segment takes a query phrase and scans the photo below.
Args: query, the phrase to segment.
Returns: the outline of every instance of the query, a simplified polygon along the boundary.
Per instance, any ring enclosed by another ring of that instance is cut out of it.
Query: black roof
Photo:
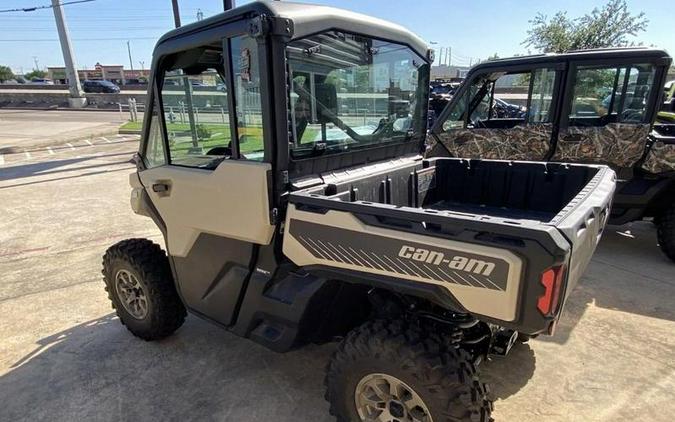
[[[329,29],[339,29],[347,32],[360,33],[386,40],[391,40],[408,45],[421,56],[426,58],[428,53],[428,47],[424,41],[413,33],[401,26],[390,22],[346,10],[326,6],[280,1],[256,1],[170,31],[161,37],[157,44],[158,46],[166,41],[196,32],[216,27],[225,23],[259,15],[289,19],[293,24],[290,39],[296,39]]]
[[[545,64],[568,61],[569,60],[595,60],[608,59],[606,60],[641,58],[647,60],[653,60],[664,59],[670,61],[671,59],[667,52],[661,49],[641,47],[628,47],[626,48],[605,48],[582,50],[577,50],[564,53],[549,53],[525,56],[519,56],[507,58],[491,60],[478,64],[471,69],[471,73],[481,70],[488,69],[494,67],[501,67],[515,65],[531,65],[540,63]]]

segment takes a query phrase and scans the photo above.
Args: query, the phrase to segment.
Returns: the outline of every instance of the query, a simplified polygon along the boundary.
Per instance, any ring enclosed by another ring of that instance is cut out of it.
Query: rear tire
[[[376,320],[365,324],[351,332],[338,347],[328,365],[325,381],[326,389],[326,398],[330,404],[330,412],[340,422],[380,420],[404,421],[421,420],[432,420],[436,422],[491,422],[492,402],[488,399],[486,386],[478,380],[476,369],[469,354],[463,350],[444,346],[445,342],[437,335],[402,321],[390,321]]]
[[[661,249],[666,256],[675,262],[675,204],[671,204],[671,206],[664,211],[655,221],[657,225],[657,239]]]
[[[158,245],[147,239],[128,239],[115,244],[107,250],[103,258],[103,275],[106,292],[120,320],[134,335],[147,341],[160,339],[170,335],[182,325],[186,316],[186,310],[179,297],[175,287],[168,260],[164,252]]]

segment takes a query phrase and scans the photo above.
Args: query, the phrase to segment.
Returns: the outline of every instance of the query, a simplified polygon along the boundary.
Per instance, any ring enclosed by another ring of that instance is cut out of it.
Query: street
[[[105,136],[5,154],[0,167],[0,201],[3,211],[0,223],[0,339],[0,421],[142,420],[331,421],[323,397],[323,369],[335,345],[312,346],[280,355],[191,315],[176,335],[156,343],[141,341],[127,332],[112,312],[101,281],[101,256],[109,245],[129,237],[146,237],[163,244],[162,236],[151,220],[133,214],[129,206],[128,174],[134,170],[130,159],[138,144],[135,136]],[[480,366],[484,379],[491,384],[496,421],[670,421],[675,408],[671,393],[675,390],[675,308],[675,266],[659,252],[652,223],[643,222],[627,227],[609,227],[581,283],[572,294],[555,336],[538,338],[515,346],[508,357],[495,359]]]

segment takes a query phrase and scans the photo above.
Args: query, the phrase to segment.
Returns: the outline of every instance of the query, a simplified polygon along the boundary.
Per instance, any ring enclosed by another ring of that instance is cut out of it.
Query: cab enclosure
[[[427,157],[452,157],[587,163],[608,165],[618,173],[618,186],[609,223],[620,224],[653,216],[658,223],[673,207],[675,195],[675,141],[673,128],[662,123],[654,125],[657,114],[663,103],[663,86],[672,60],[665,51],[651,48],[612,48],[499,59],[479,64],[471,69],[462,85],[436,121],[432,129]],[[504,101],[521,110],[519,115],[504,115],[498,111]],[[671,243],[675,246],[675,240],[660,239],[661,244]]]

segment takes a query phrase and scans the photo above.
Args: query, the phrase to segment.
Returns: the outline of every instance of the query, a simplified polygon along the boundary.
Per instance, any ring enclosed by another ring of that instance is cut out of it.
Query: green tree
[[[34,78],[44,78],[48,75],[45,71],[39,70],[34,70],[24,75],[25,79],[29,81],[33,79]]]
[[[14,79],[14,75],[12,71],[8,66],[4,66],[0,65],[0,82],[4,82],[8,80]]]
[[[590,13],[578,18],[572,19],[568,17],[566,12],[559,11],[549,20],[547,16],[540,13],[528,22],[533,26],[527,31],[528,37],[523,41],[524,45],[533,47],[543,52],[552,52],[559,53],[571,50],[610,47],[629,46],[629,37],[633,37],[647,28],[648,22],[643,12],[636,15],[631,15],[625,0],[610,0],[600,9],[596,8]]]

